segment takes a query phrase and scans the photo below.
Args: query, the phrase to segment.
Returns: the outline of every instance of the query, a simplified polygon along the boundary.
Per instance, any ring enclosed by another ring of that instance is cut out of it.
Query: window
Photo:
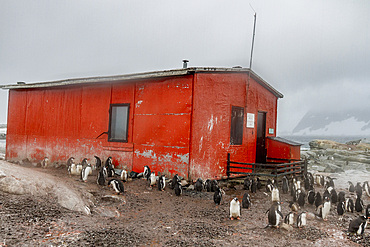
[[[128,133],[129,111],[129,104],[111,104],[110,109],[109,130],[108,137],[108,141],[113,142],[127,142]]]
[[[231,119],[231,123],[230,140],[230,144],[233,145],[240,145],[242,144],[243,134],[244,111],[244,108],[242,107],[232,106]]]

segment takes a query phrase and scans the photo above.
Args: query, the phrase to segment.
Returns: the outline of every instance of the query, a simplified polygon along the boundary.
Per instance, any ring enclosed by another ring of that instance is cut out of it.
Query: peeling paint
[[[139,100],[136,104],[136,108],[140,107],[140,106],[143,101],[144,100]]]

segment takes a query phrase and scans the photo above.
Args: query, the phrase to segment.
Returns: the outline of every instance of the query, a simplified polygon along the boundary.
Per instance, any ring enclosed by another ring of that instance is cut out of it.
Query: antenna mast
[[[252,43],[251,47],[250,62],[249,68],[251,71],[252,65],[252,59],[253,55],[254,43],[255,36],[256,20],[256,13],[253,8],[252,8],[254,12],[254,25],[253,30]]]

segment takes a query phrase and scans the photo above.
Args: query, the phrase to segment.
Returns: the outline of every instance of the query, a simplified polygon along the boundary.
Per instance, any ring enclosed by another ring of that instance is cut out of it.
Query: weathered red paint
[[[6,159],[11,160],[20,160],[27,158],[33,161],[39,161],[46,156],[52,161],[64,162],[72,155],[78,160],[88,157],[94,163],[94,155],[100,156],[104,161],[108,156],[112,156],[115,165],[139,172],[143,171],[143,166],[149,165],[153,171],[171,175],[175,174],[194,179],[198,177],[209,178],[219,178],[226,175],[226,163],[227,153],[231,153],[233,160],[250,163],[255,162],[256,144],[256,128],[246,128],[247,113],[254,113],[256,123],[258,110],[266,112],[266,134],[269,128],[274,129],[274,133],[267,136],[276,136],[277,96],[246,73],[238,73],[234,72],[220,73],[210,71],[206,73],[195,73],[187,75],[117,81],[109,81],[97,83],[29,89],[10,89],[9,94],[8,127]],[[110,104],[130,104],[128,131],[128,142],[108,142],[107,133],[109,126],[109,112]],[[245,111],[243,137],[243,145],[230,145],[230,123],[232,106],[244,107]]]
[[[289,142],[285,142],[284,140],[279,140],[267,138],[266,140],[267,156],[267,160],[268,162],[277,163],[284,163],[284,162],[288,163],[298,161],[300,160],[300,148],[301,144]]]

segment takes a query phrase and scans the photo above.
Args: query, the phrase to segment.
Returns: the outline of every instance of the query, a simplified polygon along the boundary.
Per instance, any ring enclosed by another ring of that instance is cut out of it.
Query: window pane
[[[230,140],[230,144],[233,145],[240,145],[242,144],[243,134],[244,111],[244,109],[245,108],[241,107],[232,106],[231,121]]]
[[[111,119],[110,134],[110,138],[111,140],[122,141],[127,141],[127,133],[128,113],[129,108],[126,104],[125,106],[112,106],[111,109]]]

